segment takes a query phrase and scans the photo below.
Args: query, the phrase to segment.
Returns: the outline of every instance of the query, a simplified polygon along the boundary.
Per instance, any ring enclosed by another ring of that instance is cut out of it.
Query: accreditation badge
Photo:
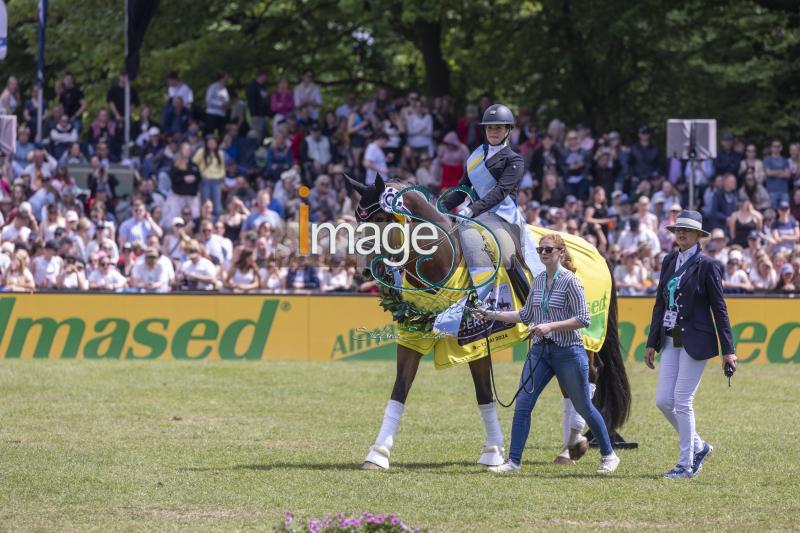
[[[671,310],[667,310],[664,315],[663,322],[663,326],[668,329],[671,329],[675,327],[677,319],[677,311]]]

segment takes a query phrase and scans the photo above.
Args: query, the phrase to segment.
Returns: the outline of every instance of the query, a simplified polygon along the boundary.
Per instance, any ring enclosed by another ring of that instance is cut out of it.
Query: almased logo
[[[40,317],[14,316],[15,297],[0,298],[0,347],[8,340],[4,355],[5,359],[26,357],[75,359],[80,356],[86,359],[154,359],[170,357],[180,360],[203,360],[216,352],[222,360],[261,360],[279,302],[275,299],[263,301],[258,317],[237,319],[223,325],[212,319],[200,318],[181,321],[155,316],[133,321],[120,317],[106,317],[89,324],[79,316],[72,316],[58,320],[48,316]]]
[[[603,336],[606,326],[608,292],[603,292],[602,298],[588,302],[590,314],[590,325],[586,328],[582,329],[582,335],[598,342]]]

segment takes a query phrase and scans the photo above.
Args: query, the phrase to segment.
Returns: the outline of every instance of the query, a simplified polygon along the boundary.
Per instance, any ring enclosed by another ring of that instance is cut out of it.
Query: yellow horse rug
[[[576,274],[584,287],[591,318],[591,325],[581,331],[585,349],[597,352],[605,340],[608,308],[611,296],[611,276],[605,260],[596,248],[580,237],[565,233],[557,232],[564,240],[576,268]],[[425,355],[433,349],[435,365],[438,370],[475,360],[487,356],[485,324],[466,313],[458,336],[439,335],[431,331],[421,331],[418,327],[400,322],[397,326],[398,343]],[[421,310],[434,308],[442,309],[463,298],[472,282],[463,257],[450,278],[435,294],[423,291],[401,290],[403,300]],[[500,351],[528,338],[528,330],[526,325],[495,322],[487,339],[492,351]],[[502,311],[521,309],[525,302],[521,301],[513,289],[509,276],[505,269],[501,266],[493,283],[492,302],[496,309]],[[528,224],[528,229],[537,244],[544,235],[555,232]],[[414,289],[404,276],[403,289]],[[530,275],[526,272],[530,283]]]

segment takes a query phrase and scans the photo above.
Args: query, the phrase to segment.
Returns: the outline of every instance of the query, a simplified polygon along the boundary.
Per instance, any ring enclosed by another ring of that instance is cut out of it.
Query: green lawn
[[[288,509],[303,517],[320,517],[329,512],[397,512],[407,523],[432,527],[438,531],[482,531],[591,528],[666,529],[788,529],[797,527],[800,493],[800,367],[788,365],[742,367],[729,390],[717,363],[709,366],[695,403],[700,433],[718,449],[695,480],[663,480],[657,476],[674,465],[678,439],[654,405],[655,373],[637,365],[631,371],[635,400],[632,418],[622,434],[641,443],[638,451],[621,451],[622,464],[613,478],[596,477],[597,451],[592,450],[577,467],[565,468],[550,464],[560,445],[561,400],[553,384],[538,405],[521,475],[497,477],[474,465],[483,437],[468,370],[464,367],[438,372],[430,365],[423,366],[411,394],[388,472],[363,472],[357,468],[377,432],[394,375],[394,362],[324,363],[232,363],[12,361],[0,360],[0,531],[37,530],[271,529]],[[502,395],[511,396],[521,364],[496,364]],[[501,420],[507,435],[513,411],[501,410]]]

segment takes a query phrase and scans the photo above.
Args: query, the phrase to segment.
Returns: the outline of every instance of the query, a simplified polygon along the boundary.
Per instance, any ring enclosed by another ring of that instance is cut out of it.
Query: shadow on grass
[[[610,476],[601,476],[593,471],[573,470],[551,471],[552,463],[544,461],[525,462],[523,471],[519,474],[508,474],[501,476],[491,474],[483,467],[471,462],[429,462],[395,463],[388,471],[377,471],[384,475],[411,471],[420,472],[431,472],[449,475],[486,475],[495,476],[499,479],[505,477],[515,477],[549,479],[583,479],[604,477],[622,479],[660,479],[660,475],[644,474],[627,474],[620,472]],[[233,471],[259,471],[264,472],[279,469],[309,470],[316,471],[361,471],[360,464],[352,463],[293,463],[282,462],[278,463],[249,464],[215,467],[179,467],[177,472],[210,472]]]
[[[305,470],[328,471],[361,470],[361,463],[295,463],[277,462],[275,463],[253,464],[213,467],[179,467],[177,472],[206,472],[240,470],[267,471],[278,469],[290,469]],[[394,463],[387,473],[402,470],[441,470],[446,469],[479,467],[475,464],[466,462],[432,462],[430,463]]]

